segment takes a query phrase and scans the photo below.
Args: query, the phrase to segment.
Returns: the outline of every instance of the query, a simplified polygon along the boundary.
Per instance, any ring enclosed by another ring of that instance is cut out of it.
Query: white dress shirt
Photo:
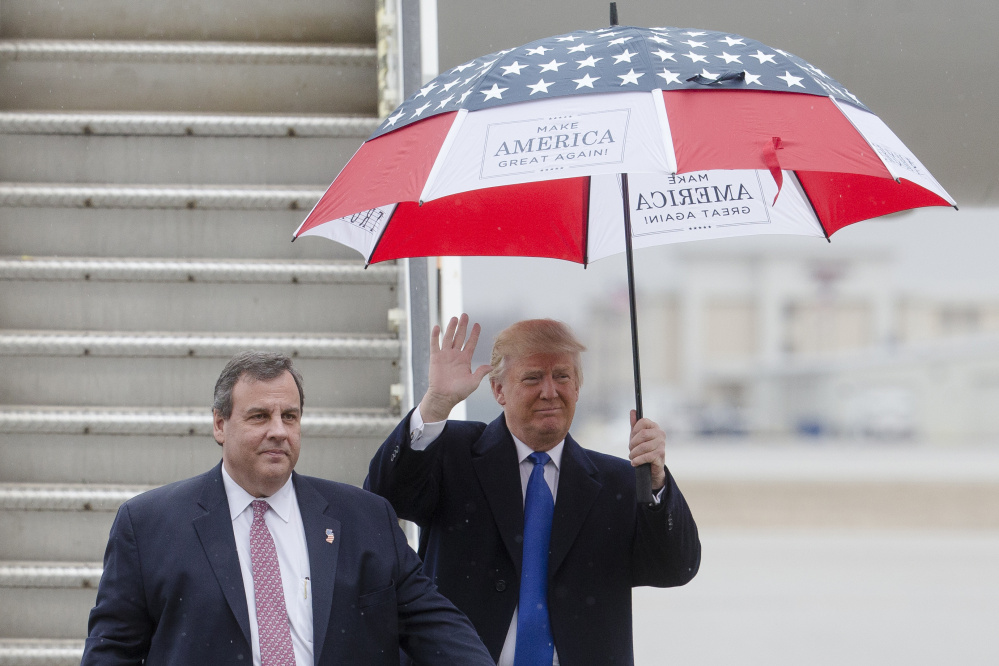
[[[313,666],[313,620],[309,557],[303,524],[292,480],[290,479],[272,496],[264,498],[271,507],[263,517],[273,539],[281,573],[293,647],[297,666]],[[260,666],[261,662],[250,551],[250,528],[253,516],[251,502],[256,499],[232,479],[223,465],[222,471],[245,593],[250,626],[253,666]]]

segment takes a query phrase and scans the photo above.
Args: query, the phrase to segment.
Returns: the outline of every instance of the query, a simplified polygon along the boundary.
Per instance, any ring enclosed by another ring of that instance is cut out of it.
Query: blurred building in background
[[[813,244],[792,249],[781,243],[704,244],[684,247],[672,253],[674,279],[664,285],[647,285],[639,300],[643,386],[647,405],[672,432],[690,435],[842,436],[892,439],[915,438],[944,443],[975,442],[999,436],[999,292],[986,289],[973,292],[960,283],[949,285],[948,275],[908,285],[899,270],[907,248],[903,237],[895,248],[881,244],[839,249]],[[622,283],[618,292],[589,299],[583,324],[590,352],[587,356],[587,392],[597,393],[595,418],[614,418],[633,404],[631,352],[627,318],[627,296]],[[931,212],[932,224],[949,225],[954,211]],[[894,229],[905,234],[904,219]]]

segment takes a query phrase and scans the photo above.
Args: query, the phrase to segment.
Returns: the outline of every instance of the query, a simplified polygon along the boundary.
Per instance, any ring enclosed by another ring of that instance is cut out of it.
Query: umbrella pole
[[[632,343],[635,393],[636,415],[638,419],[643,418],[643,413],[638,333],[635,285],[633,261],[632,234],[628,177],[627,173],[621,173],[624,218],[626,259],[627,267],[630,319]],[[651,485],[651,464],[644,464],[636,468],[636,494],[639,503],[646,504],[654,503]]]

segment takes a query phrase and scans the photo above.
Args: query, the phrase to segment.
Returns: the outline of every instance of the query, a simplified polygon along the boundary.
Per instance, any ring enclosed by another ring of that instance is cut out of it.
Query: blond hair
[[[492,370],[489,375],[491,380],[500,380],[505,371],[508,359],[519,359],[538,354],[567,354],[572,356],[576,377],[577,387],[582,386],[583,376],[581,362],[581,352],[587,350],[565,323],[551,319],[532,319],[518,322],[501,331],[496,337],[492,350],[491,360]]]

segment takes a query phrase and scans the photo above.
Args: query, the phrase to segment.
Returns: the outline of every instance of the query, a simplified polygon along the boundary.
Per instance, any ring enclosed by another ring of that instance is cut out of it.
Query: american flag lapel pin
[[[334,540],[334,534],[332,529],[328,528],[326,530],[326,542],[332,544]]]

